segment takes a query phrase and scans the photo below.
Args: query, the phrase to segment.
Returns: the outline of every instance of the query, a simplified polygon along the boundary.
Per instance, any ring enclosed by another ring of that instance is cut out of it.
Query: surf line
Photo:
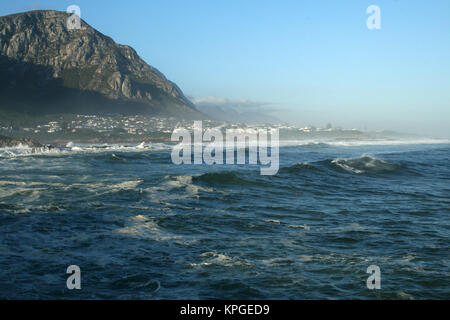
[[[223,165],[246,164],[246,155],[248,149],[248,164],[255,165],[260,165],[260,175],[277,175],[279,168],[279,129],[253,129],[249,128],[241,129],[232,128],[225,131],[225,137],[220,129],[216,128],[208,129],[204,131],[202,121],[194,121],[193,130],[193,139],[190,131],[185,128],[176,128],[173,132],[171,138],[171,142],[180,142],[172,148],[171,158],[173,163],[177,165],[186,164],[203,165],[201,164],[212,165],[216,164]],[[224,152],[226,156],[224,161]]]

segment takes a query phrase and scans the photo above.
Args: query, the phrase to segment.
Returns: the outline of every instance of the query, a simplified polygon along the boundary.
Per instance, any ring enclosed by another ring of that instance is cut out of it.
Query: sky
[[[144,0],[122,1],[63,0],[37,1],[15,0],[1,4],[0,16],[35,9],[51,9],[65,11],[68,6],[74,4],[80,6],[82,19],[101,32],[111,37],[118,43],[132,46],[145,61],[158,69],[174,82],[193,100],[227,102],[242,106],[259,104],[281,120],[300,126],[312,125],[324,126],[328,123],[347,128],[365,128],[371,130],[395,129],[401,131],[450,138],[450,0],[308,0],[256,0]],[[381,29],[369,31],[366,22],[370,15],[365,12],[370,5],[378,5],[381,15]]]

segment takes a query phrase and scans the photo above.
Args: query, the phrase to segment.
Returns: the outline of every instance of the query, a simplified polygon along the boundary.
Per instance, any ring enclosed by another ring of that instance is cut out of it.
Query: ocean
[[[66,148],[35,154],[25,147],[0,150],[0,299],[450,299],[450,189],[450,142],[341,141],[331,142],[299,141],[281,144],[279,173],[273,176],[262,176],[257,165],[174,165],[171,160],[171,146],[163,143],[148,143],[137,146],[69,144]],[[81,290],[68,290],[66,268],[75,264],[81,269]],[[381,288],[372,290],[367,287],[367,268],[372,265],[379,266]]]

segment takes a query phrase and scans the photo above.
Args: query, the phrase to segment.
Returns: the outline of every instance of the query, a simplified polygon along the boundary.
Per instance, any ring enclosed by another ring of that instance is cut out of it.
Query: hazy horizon
[[[255,1],[218,3],[206,1],[183,2],[177,1],[151,2],[136,0],[133,4],[101,1],[91,2],[82,0],[74,2],[36,1],[20,1],[4,4],[1,16],[36,9],[50,9],[64,11],[71,4],[80,6],[82,19],[118,43],[132,46],[147,63],[157,68],[180,87],[186,95],[197,100],[218,100],[224,108],[236,101],[257,111],[275,116],[281,120],[299,126],[313,125],[324,126],[328,123],[347,128],[365,128],[369,130],[393,130],[437,137],[450,137],[450,45],[448,41],[450,34],[450,1],[417,2],[397,1],[347,1],[343,4],[332,1],[311,2],[287,1],[280,3],[268,1]],[[381,9],[381,30],[369,30],[365,24],[369,16],[365,10],[374,3]]]

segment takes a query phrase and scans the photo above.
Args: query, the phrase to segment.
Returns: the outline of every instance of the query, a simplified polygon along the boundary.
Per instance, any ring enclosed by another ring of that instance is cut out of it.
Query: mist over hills
[[[256,101],[245,99],[232,99],[209,96],[211,97],[201,98],[189,97],[195,104],[197,109],[207,115],[212,119],[220,121],[254,124],[280,124],[284,122],[271,114],[276,110],[271,105],[271,103],[260,101]]]
[[[232,107],[217,106],[211,105],[197,104],[197,109],[204,113],[212,119],[220,121],[235,122],[239,122],[251,124],[278,124],[283,122],[277,118],[265,113],[255,110],[243,112],[239,112]]]
[[[171,116],[187,119],[203,119],[207,117],[197,110],[176,84],[166,79],[164,75],[141,59],[133,48],[116,43],[81,20],[81,28],[72,30],[67,27],[67,20],[70,15],[64,12],[39,10],[0,17],[0,110],[3,114],[40,116],[47,114],[81,113],[86,114],[137,114]]]

